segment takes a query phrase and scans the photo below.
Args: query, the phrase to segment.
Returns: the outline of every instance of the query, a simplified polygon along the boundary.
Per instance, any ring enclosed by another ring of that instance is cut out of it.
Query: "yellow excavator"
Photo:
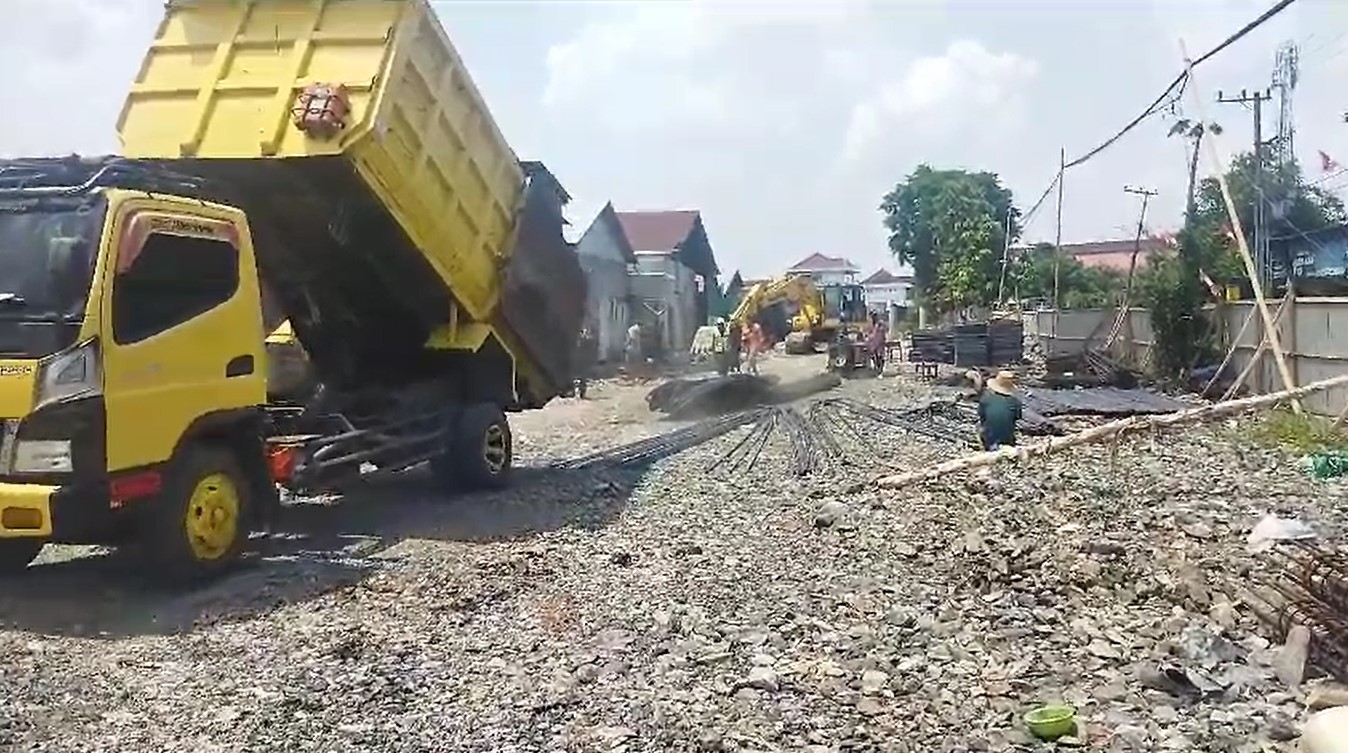
[[[855,285],[817,286],[809,276],[789,275],[755,284],[750,288],[728,320],[732,330],[758,322],[771,343],[784,341],[786,353],[807,354],[816,352],[819,344],[831,342],[840,331],[854,327],[858,328],[866,322],[866,311],[861,286]]]

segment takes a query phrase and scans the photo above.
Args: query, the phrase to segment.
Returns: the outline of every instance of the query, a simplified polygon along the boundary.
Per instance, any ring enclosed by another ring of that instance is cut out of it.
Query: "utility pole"
[[[1227,97],[1218,91],[1218,102],[1252,105],[1253,115],[1254,161],[1254,220],[1252,234],[1252,243],[1257,272],[1262,286],[1269,282],[1268,237],[1266,215],[1267,198],[1265,194],[1265,167],[1264,144],[1262,129],[1262,106],[1271,100],[1271,94],[1267,91],[1256,91],[1252,93],[1242,90],[1239,96]]]
[[[1133,347],[1134,336],[1130,311],[1131,303],[1131,294],[1134,282],[1136,268],[1141,249],[1141,239],[1144,233],[1146,212],[1148,208],[1150,198],[1157,195],[1157,190],[1128,186],[1124,186],[1124,192],[1141,196],[1141,203],[1139,217],[1136,230],[1134,250],[1131,256],[1129,269],[1124,294],[1120,305],[1125,329],[1125,346],[1130,354]]]
[[[998,309],[1004,308],[1004,295],[1005,283],[1010,254],[1012,222],[1012,215],[1008,208],[1008,212],[1005,225],[1004,234],[1004,247],[1002,257],[997,299]]]

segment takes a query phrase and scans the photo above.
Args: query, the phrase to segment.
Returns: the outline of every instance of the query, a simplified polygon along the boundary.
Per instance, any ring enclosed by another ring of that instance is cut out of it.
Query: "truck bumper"
[[[0,482],[0,538],[41,537],[50,537],[52,532],[51,500],[61,488],[47,485],[6,483]]]

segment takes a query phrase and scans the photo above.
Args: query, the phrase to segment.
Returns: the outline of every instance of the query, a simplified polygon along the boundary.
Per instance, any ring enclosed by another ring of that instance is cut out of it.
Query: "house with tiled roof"
[[[898,275],[882,268],[861,281],[867,306],[870,310],[886,314],[891,306],[907,307],[910,303],[914,280],[913,276]]]
[[[1173,247],[1164,239],[1155,237],[1143,237],[1140,242],[1140,248],[1136,239],[1096,241],[1061,245],[1062,251],[1089,267],[1126,273],[1130,267],[1135,249],[1138,249],[1137,262],[1138,269],[1144,268],[1151,257],[1160,254],[1168,253]]]
[[[697,328],[707,321],[711,290],[716,284],[719,271],[700,211],[696,210],[616,212],[616,218],[634,255],[635,261],[631,269],[632,318],[643,326],[649,352],[667,355],[686,351]]]
[[[818,285],[856,284],[860,270],[858,266],[846,258],[829,256],[821,253],[813,253],[788,268],[788,274],[808,275]]]

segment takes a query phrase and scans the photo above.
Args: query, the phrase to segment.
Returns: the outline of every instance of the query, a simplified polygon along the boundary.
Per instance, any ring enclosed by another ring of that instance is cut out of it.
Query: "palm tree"
[[[1178,136],[1192,141],[1192,151],[1189,162],[1186,210],[1186,219],[1194,214],[1196,198],[1196,177],[1201,141],[1205,134],[1221,135],[1223,129],[1219,124],[1214,122],[1205,124],[1185,118],[1181,118],[1169,129],[1168,136],[1173,137]]]

